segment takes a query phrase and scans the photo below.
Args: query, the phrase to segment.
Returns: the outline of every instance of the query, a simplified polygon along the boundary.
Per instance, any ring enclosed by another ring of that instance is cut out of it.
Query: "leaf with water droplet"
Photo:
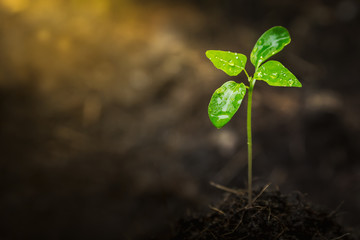
[[[271,86],[293,87],[302,87],[302,85],[294,75],[278,61],[268,61],[262,65],[258,69],[254,75],[254,78],[258,80],[262,80],[266,82]]]
[[[245,67],[247,59],[245,55],[237,53],[230,52],[228,51],[212,50],[208,50],[207,52],[206,50],[206,55],[209,59],[214,65],[217,68],[223,71],[230,76],[236,76],[241,73],[241,72]]]
[[[265,61],[269,58],[282,50],[286,45],[290,43],[291,39],[289,33],[286,28],[280,26],[276,26],[268,30],[259,38],[254,47],[250,55],[250,59],[253,65],[257,68]]]
[[[242,83],[237,83],[233,81],[228,81],[215,91],[210,101],[208,108],[208,114],[210,120],[216,128],[221,128],[230,121],[233,116],[239,108],[244,97],[246,92],[246,86]]]

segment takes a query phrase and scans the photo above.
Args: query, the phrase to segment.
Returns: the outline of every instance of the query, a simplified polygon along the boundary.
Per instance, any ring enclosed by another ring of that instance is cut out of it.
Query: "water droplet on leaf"
[[[278,77],[278,73],[276,72],[273,73],[269,76],[274,79]]]

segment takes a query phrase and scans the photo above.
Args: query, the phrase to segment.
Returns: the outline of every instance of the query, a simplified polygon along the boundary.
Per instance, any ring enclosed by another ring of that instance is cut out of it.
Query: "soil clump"
[[[357,239],[354,235],[337,222],[337,211],[329,211],[322,207],[316,206],[310,203],[303,194],[296,192],[289,194],[283,194],[277,190],[270,191],[258,191],[253,194],[255,200],[251,207],[248,207],[248,201],[247,194],[241,191],[237,194],[231,193],[227,193],[223,201],[219,204],[215,206],[208,206],[214,211],[205,216],[190,216],[180,221],[176,233],[174,240],[187,239],[207,240],[212,239],[230,240],[249,239],[260,239],[264,240],[269,239],[298,240],[317,240],[334,239],[350,240]]]

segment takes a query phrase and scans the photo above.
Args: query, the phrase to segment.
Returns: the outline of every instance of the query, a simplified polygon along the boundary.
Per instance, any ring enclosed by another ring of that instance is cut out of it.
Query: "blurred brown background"
[[[0,0],[0,239],[136,239],[167,238],[176,219],[190,211],[206,210],[208,204],[222,197],[222,192],[210,186],[209,181],[236,188],[245,188],[247,179],[245,115],[245,103],[231,122],[221,130],[214,129],[207,117],[207,105],[214,90],[227,80],[247,81],[244,74],[232,79],[213,67],[204,54],[207,49],[231,50],[249,55],[258,37],[273,25],[287,26],[293,42],[275,57],[294,73],[303,84],[301,89],[280,88],[270,87],[261,81],[256,85],[253,105],[254,183],[257,187],[270,182],[284,192],[299,191],[307,193],[313,202],[334,209],[342,202],[340,220],[351,227],[360,227],[360,133],[359,66],[360,40],[359,25],[360,5],[358,0],[249,1],[242,0],[208,1],[55,0]],[[246,66],[251,74],[254,69],[249,62]]]

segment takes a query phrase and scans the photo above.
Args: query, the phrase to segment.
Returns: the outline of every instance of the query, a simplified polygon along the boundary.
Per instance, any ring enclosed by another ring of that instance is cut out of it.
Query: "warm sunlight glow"
[[[23,11],[27,8],[29,4],[29,0],[0,0],[1,5],[2,5],[7,9],[12,12],[15,13]]]

